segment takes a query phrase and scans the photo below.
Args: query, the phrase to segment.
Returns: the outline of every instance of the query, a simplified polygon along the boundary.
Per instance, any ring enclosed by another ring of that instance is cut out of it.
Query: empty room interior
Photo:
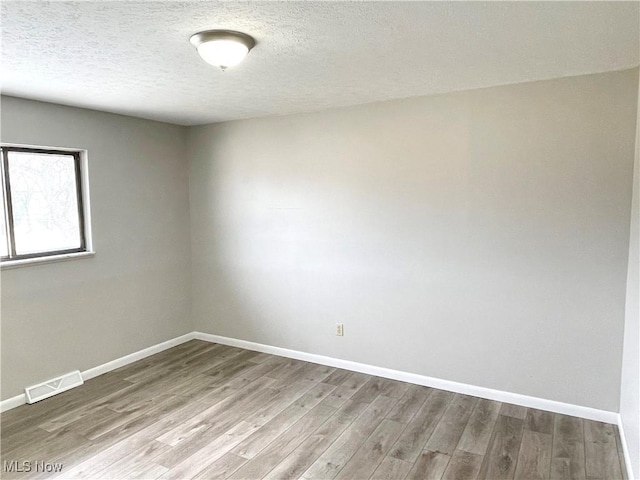
[[[430,479],[640,479],[639,127],[640,2],[501,2],[1,1],[0,135],[2,199],[1,255],[1,479],[299,479],[303,480]]]

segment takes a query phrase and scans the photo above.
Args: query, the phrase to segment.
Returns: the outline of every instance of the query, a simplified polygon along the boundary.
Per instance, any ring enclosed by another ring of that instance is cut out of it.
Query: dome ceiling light
[[[194,34],[190,39],[190,43],[196,47],[199,54],[207,63],[218,67],[223,70],[238,65],[255,45],[255,40],[250,36],[241,32],[226,30],[209,30]]]

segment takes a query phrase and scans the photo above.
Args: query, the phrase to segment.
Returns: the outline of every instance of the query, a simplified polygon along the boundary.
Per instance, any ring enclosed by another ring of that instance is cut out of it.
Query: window
[[[2,178],[2,209],[4,216],[1,229],[0,248],[0,255],[3,262],[83,252],[87,252],[87,226],[85,221],[82,156],[80,151],[55,150],[6,146],[1,146],[2,160],[1,168]]]

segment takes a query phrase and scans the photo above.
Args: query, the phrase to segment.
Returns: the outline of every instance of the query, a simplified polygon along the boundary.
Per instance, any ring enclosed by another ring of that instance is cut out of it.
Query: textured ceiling
[[[169,2],[96,1],[80,2],[46,2],[2,1],[2,92],[7,94],[190,125],[259,116],[285,114],[397,98],[629,68],[638,64],[639,3],[635,2],[487,2]],[[252,35],[259,42],[242,65],[223,73],[202,61],[188,41],[192,33],[211,28],[237,29]]]

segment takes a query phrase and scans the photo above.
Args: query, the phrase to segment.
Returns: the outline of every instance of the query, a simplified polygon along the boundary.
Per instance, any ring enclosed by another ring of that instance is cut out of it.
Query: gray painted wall
[[[639,203],[640,185],[640,103],[638,110],[636,145],[634,171],[630,242],[627,279],[627,290],[621,386],[620,413],[632,463],[633,473],[631,477],[640,479],[640,290],[639,275],[640,259],[639,255],[640,239],[639,229],[640,217],[640,207]]]
[[[188,165],[184,157],[186,129],[181,127],[121,116],[2,96],[1,137],[3,142],[88,149],[93,236],[96,257],[2,271],[2,399],[22,393],[25,386],[76,369],[84,370],[191,331],[190,304],[190,259],[188,181]]]
[[[21,393],[24,386],[73,369],[87,369],[195,329],[488,387],[614,411],[618,409],[625,301],[638,71],[634,70],[374,104],[311,114],[243,121],[188,129],[148,121],[7,97],[2,98],[2,142],[88,148],[94,240],[97,254],[94,258],[2,271],[2,399]],[[334,337],[335,322],[345,323],[345,338]],[[185,149],[190,160],[191,210]]]
[[[631,70],[374,104],[317,113],[233,122],[189,129],[193,315],[197,330],[611,411],[618,410],[638,85],[637,70]],[[334,336],[335,322],[344,323],[345,337]]]

